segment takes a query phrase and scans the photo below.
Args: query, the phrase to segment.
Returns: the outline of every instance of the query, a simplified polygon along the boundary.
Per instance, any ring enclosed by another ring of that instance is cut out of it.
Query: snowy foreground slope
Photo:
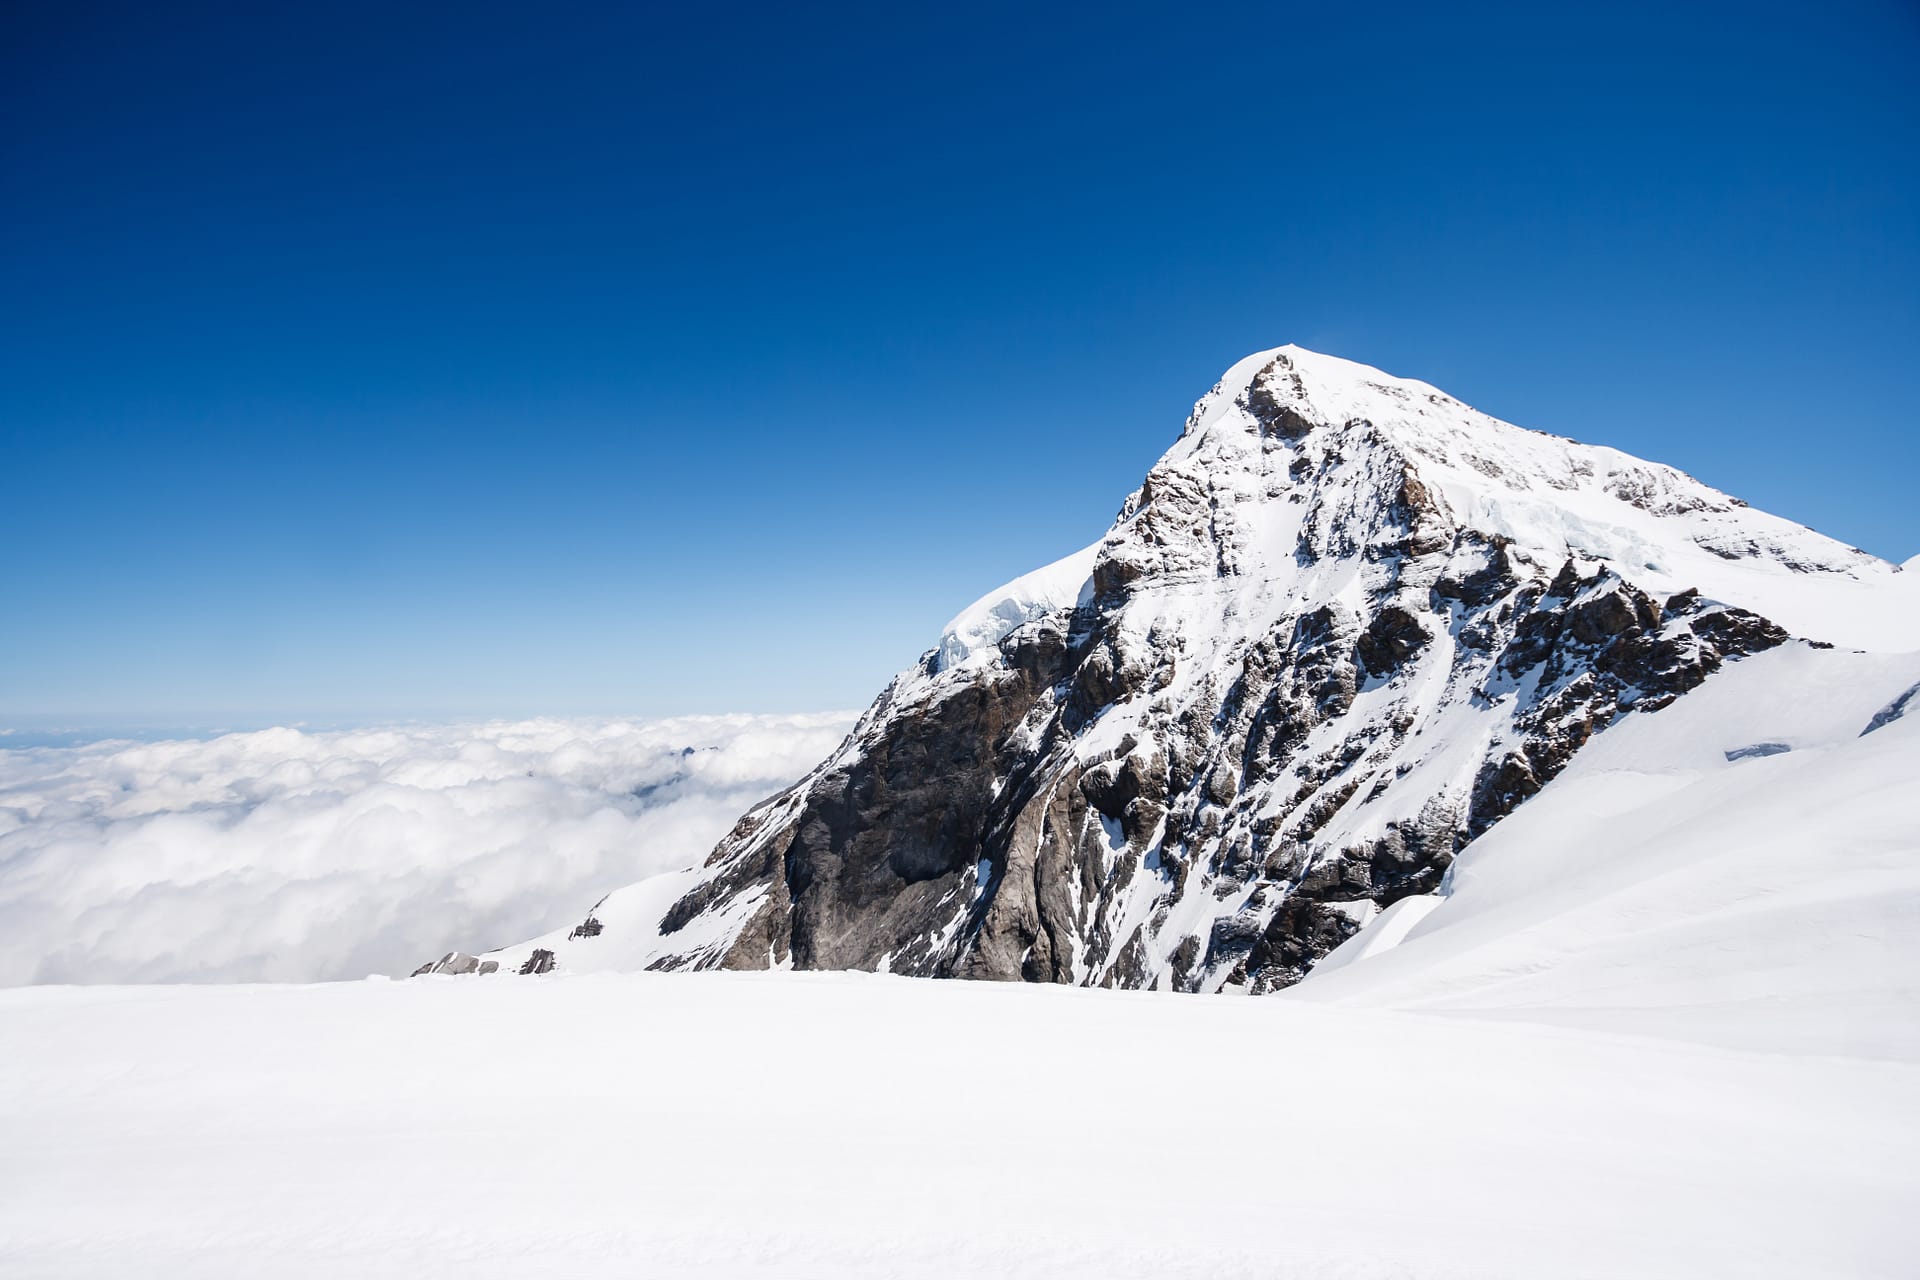
[[[27,988],[0,993],[9,1052],[0,1058],[0,1272],[11,1277],[556,1277],[594,1274],[725,1277],[1290,1277],[1889,1277],[1912,1275],[1920,1066],[1902,1062],[1755,1052],[1452,1016],[1327,1007],[1287,997],[1245,1001],[1015,984],[935,983],[872,974],[561,975],[542,982],[429,981],[296,987]]]
[[[1436,893],[1452,864],[1585,751],[1753,656],[1799,640],[1888,653],[1920,648],[1920,575],[1743,504],[1667,467],[1500,422],[1423,383],[1288,346],[1239,361],[1205,397],[1102,540],[981,598],[876,699],[844,744],[797,784],[748,812],[701,866],[617,890],[547,935],[447,967],[515,972],[787,967],[1256,994],[1289,987],[1382,911]]]
[[[1920,654],[1872,655],[1789,645],[1730,667],[1672,706],[1609,731],[1538,795],[1462,855],[1443,896],[1403,900],[1323,962],[1297,994],[1312,999],[1523,1018],[1766,1051],[1875,1057],[1920,1063]]]

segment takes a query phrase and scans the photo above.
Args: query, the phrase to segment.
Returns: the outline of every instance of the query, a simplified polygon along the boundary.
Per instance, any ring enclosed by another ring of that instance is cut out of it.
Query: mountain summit
[[[1197,403],[1182,432],[1098,542],[985,596],[950,622],[935,646],[881,694],[838,750],[798,783],[748,812],[701,866],[609,894],[580,926],[490,956],[503,968],[823,968],[1197,991],[1267,991],[1290,984],[1394,901],[1439,890],[1457,853],[1539,789],[1609,724],[1682,698],[1726,662],[1794,641],[1909,649],[1920,632],[1914,574],[1738,501],[1668,467],[1500,422],[1425,384],[1289,345],[1242,359]],[[474,969],[480,962],[457,954],[437,968]]]

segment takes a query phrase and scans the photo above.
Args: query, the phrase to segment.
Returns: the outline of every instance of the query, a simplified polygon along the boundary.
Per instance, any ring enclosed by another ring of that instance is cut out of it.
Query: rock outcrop
[[[421,976],[429,974],[442,974],[452,976],[475,974],[483,975],[497,972],[500,966],[497,960],[485,960],[456,950],[447,953],[438,960],[424,965],[415,970],[411,976]]]

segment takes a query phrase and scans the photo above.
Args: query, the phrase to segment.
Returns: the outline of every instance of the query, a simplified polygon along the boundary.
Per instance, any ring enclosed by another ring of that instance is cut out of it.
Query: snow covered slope
[[[1747,659],[1654,715],[1634,717],[1591,745],[1536,797],[1461,854],[1443,897],[1406,899],[1332,954],[1295,991],[1303,998],[1417,1009],[1439,1009],[1665,1036],[1770,1051],[1920,1060],[1920,714],[1888,714],[1920,681],[1920,654],[1889,656],[1818,650],[1796,643]]]
[[[12,1277],[451,1277],[685,1276],[795,1280],[892,1276],[1309,1280],[1903,1277],[1919,1249],[1915,1064],[1744,1053],[1621,1036],[1275,1000],[1231,1001],[839,974],[715,973],[259,987],[29,988],[0,992],[0,1194],[0,1273]]]
[[[1207,394],[1100,543],[983,597],[877,699],[843,746],[794,787],[751,811],[698,870],[610,895],[574,928],[491,956],[505,970],[794,966],[1190,990],[1269,991],[1292,983],[1384,908],[1435,892],[1457,853],[1534,795],[1596,735],[1687,695],[1726,663],[1798,638],[1886,652],[1920,648],[1920,576],[1743,504],[1669,468],[1502,423],[1418,382],[1289,346],[1243,359]]]

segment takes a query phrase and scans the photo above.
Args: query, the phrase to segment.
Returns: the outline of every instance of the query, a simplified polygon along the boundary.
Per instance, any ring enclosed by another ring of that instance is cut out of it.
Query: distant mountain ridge
[[[1743,503],[1665,466],[1503,423],[1419,382],[1290,346],[1252,355],[1227,370],[1099,542],[985,596],[954,619],[923,660],[891,682],[833,756],[743,817],[702,866],[610,893],[579,924],[485,958],[501,969],[855,968],[921,975],[1256,993],[1288,986],[1394,902],[1439,890],[1457,853],[1543,787],[1594,736],[1622,717],[1671,704],[1728,662],[1796,640],[1866,649],[1908,649],[1920,642],[1920,576]],[[456,953],[424,970],[475,971],[482,962]]]

